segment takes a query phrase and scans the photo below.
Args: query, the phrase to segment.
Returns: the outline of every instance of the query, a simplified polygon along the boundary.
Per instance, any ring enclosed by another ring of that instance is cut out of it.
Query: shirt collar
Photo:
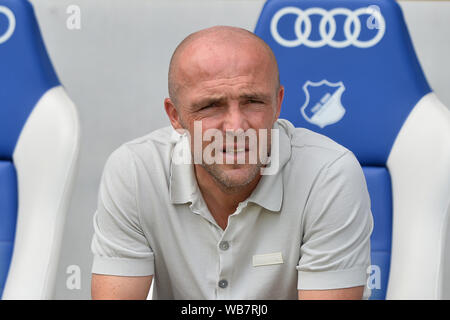
[[[171,155],[170,174],[170,198],[172,203],[176,204],[180,204],[194,201],[197,192],[199,192],[193,166],[190,160],[190,142],[188,137],[186,134],[180,135],[174,129],[175,144]],[[189,161],[179,161],[185,157],[184,159]]]
[[[270,211],[276,212],[280,212],[282,205],[284,191],[283,176],[283,168],[291,157],[291,145],[290,138],[284,128],[280,125],[281,121],[277,121],[274,125],[274,129],[278,131],[278,137],[274,137],[272,143],[272,153],[275,157],[278,152],[278,158],[271,158],[271,165],[266,173],[271,173],[262,176],[257,186],[250,196],[246,201],[255,203],[265,208]]]
[[[273,212],[278,212],[281,210],[283,195],[283,182],[282,169],[291,157],[291,147],[290,138],[279,119],[274,125],[274,129],[278,131],[278,137],[274,136],[272,143],[272,152],[278,150],[279,158],[274,160],[272,157],[270,174],[263,175],[255,189],[250,196],[245,202],[253,202]],[[177,133],[175,144],[172,154],[170,169],[170,198],[172,203],[176,204],[180,204],[189,202],[193,203],[198,199],[197,195],[200,191],[198,187],[192,163],[179,161],[184,156],[184,160],[190,159],[190,142],[187,135],[181,135]],[[273,163],[276,166],[272,167]]]

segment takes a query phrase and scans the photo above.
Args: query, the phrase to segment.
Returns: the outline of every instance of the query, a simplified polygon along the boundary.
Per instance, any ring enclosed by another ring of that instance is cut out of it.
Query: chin
[[[243,188],[250,184],[258,175],[260,171],[260,165],[212,165],[210,166],[205,166],[205,168],[213,177],[218,183],[226,189],[230,189],[230,190]]]

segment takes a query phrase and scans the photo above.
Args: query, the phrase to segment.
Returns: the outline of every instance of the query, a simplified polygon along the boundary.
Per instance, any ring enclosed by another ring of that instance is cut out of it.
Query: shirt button
[[[229,246],[229,242],[225,241],[221,241],[223,242],[220,242],[219,247],[220,249],[226,251],[224,250],[228,250],[230,245]]]
[[[221,279],[218,283],[218,286],[223,289],[227,287],[228,285],[228,281],[224,279],[222,281]]]

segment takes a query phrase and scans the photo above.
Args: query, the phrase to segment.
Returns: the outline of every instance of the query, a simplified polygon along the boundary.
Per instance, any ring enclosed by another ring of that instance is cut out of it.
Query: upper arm
[[[322,290],[298,290],[298,299],[301,300],[360,300],[363,298],[364,286],[357,286],[359,287],[344,288],[340,289]]]
[[[132,277],[124,276],[116,276],[97,274],[92,274],[91,289],[92,300],[102,299],[113,300],[119,299],[140,300],[146,300],[152,281],[152,276],[136,276]]]
[[[297,268],[298,272],[298,290],[311,291],[299,294],[305,296],[315,295],[319,293],[323,296],[352,292],[361,289],[349,289],[356,287],[364,288],[367,280],[367,269],[370,264],[370,239],[373,223],[370,207],[370,199],[362,169],[354,156],[351,152],[347,152],[327,166],[320,174],[316,184],[313,188],[305,210],[300,258]]]
[[[94,256],[92,270],[94,282],[101,279],[100,284],[104,287],[108,288],[107,284],[124,285],[154,274],[154,254],[140,223],[139,212],[136,196],[137,191],[135,170],[131,154],[125,147],[121,147],[110,156],[105,166],[101,181],[98,200],[98,206],[93,218],[94,233],[91,244],[91,249]],[[96,275],[111,275],[111,278]]]

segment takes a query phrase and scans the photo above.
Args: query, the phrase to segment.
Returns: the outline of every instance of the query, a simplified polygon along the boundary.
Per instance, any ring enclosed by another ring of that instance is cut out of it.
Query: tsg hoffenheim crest
[[[326,80],[323,80],[319,82],[308,81],[302,86],[306,96],[305,104],[301,108],[301,112],[305,120],[322,128],[328,125],[333,124],[342,119],[346,111],[341,102],[341,97],[346,88],[342,82],[332,83]]]

